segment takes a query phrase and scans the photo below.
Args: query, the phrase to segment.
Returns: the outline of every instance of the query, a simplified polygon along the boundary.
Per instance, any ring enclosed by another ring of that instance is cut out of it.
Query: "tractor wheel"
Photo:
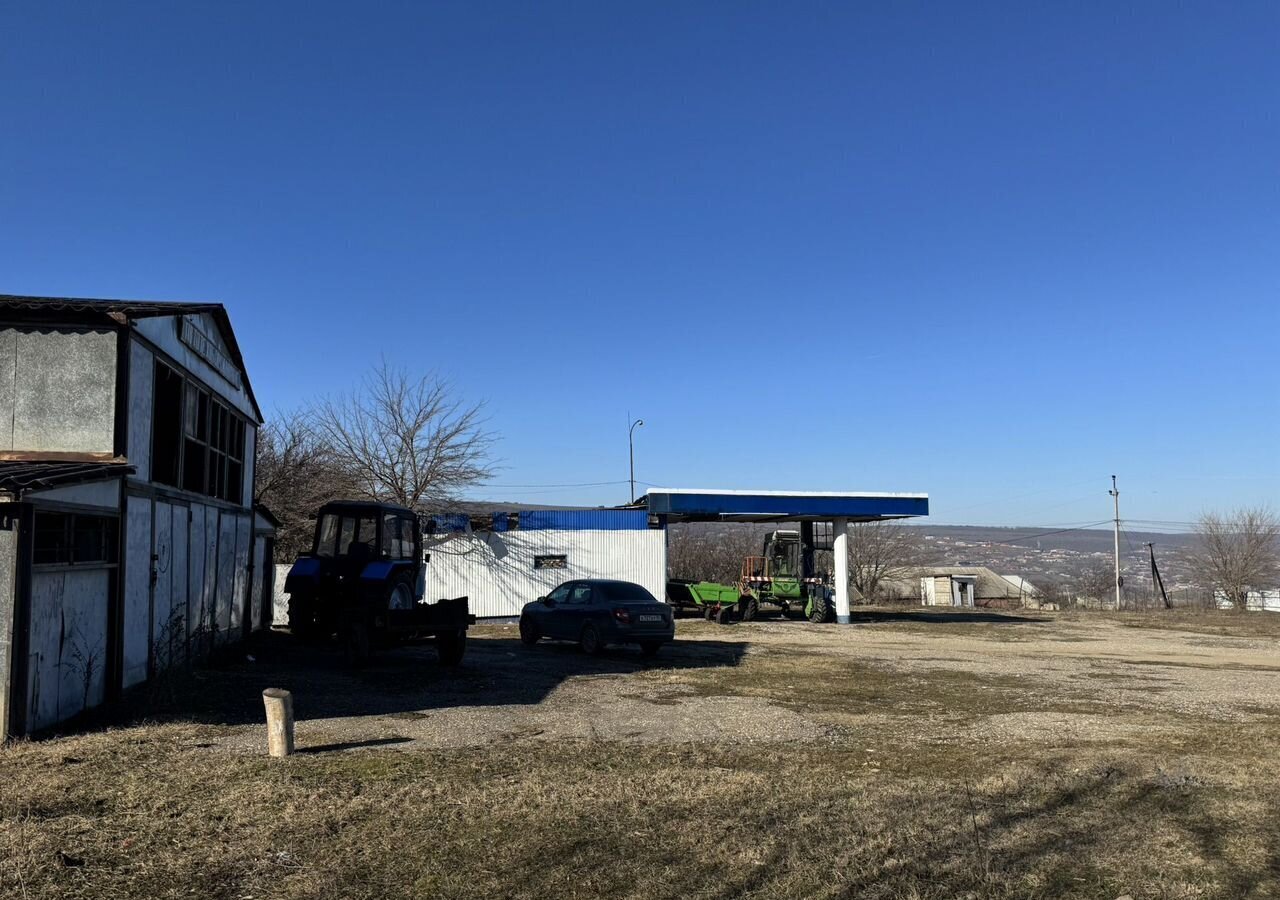
[[[732,621],[732,616],[735,606],[721,606],[716,610],[714,618],[716,623],[720,625],[729,625]]]
[[[385,609],[412,609],[414,605],[413,588],[413,578],[406,572],[402,572],[389,582],[386,591]]]
[[[291,599],[289,605],[289,628],[292,635],[301,641],[308,643],[319,641],[326,636],[315,612],[316,602],[314,597],[308,596],[302,596]]]
[[[595,625],[589,622],[583,627],[579,640],[579,644],[582,651],[589,656],[598,656],[602,653],[604,646],[597,629]]]
[[[754,620],[759,616],[759,602],[758,598],[750,594],[741,596],[738,604],[741,620],[745,622]]]
[[[439,632],[436,636],[436,645],[438,657],[441,664],[447,666],[456,666],[460,664],[464,654],[466,643],[466,629],[461,629]]]
[[[368,661],[371,654],[371,636],[369,627],[367,622],[357,619],[348,623],[343,633],[343,642],[344,656],[348,665],[355,667],[364,666]]]
[[[538,626],[528,617],[526,616],[521,618],[519,626],[520,637],[523,644],[530,646],[537,644],[541,636]]]

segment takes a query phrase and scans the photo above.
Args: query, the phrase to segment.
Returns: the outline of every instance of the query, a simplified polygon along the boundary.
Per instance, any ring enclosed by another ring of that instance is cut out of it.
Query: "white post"
[[[283,757],[292,754],[294,749],[294,722],[292,696],[289,691],[276,688],[263,690],[263,696],[267,720],[268,746],[269,755],[273,757]]]
[[[849,590],[848,549],[848,520],[844,518],[838,518],[833,521],[834,589],[837,623],[849,624],[851,620]]]

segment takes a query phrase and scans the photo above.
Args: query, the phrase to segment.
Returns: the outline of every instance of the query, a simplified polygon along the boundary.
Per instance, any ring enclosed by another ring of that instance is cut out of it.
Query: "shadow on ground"
[[[368,664],[358,669],[347,666],[336,648],[305,645],[283,632],[257,635],[220,666],[162,676],[127,697],[109,721],[82,722],[81,728],[143,722],[196,722],[225,725],[258,724],[264,719],[262,692],[268,686],[292,691],[297,721],[357,716],[401,714],[407,717],[449,707],[538,704],[568,677],[600,677],[656,670],[682,670],[737,666],[748,649],[746,641],[679,640],[664,646],[655,658],[643,658],[635,648],[612,648],[597,658],[584,655],[575,645],[544,642],[527,648],[515,636],[470,638],[462,665],[453,668],[441,665],[430,642],[379,650]]]

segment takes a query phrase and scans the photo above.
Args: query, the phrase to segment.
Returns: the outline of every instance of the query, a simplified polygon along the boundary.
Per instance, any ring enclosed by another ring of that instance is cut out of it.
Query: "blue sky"
[[[504,469],[485,496],[551,503],[625,501],[627,486],[510,488],[626,479],[626,411],[647,421],[637,432],[637,478],[674,487],[928,490],[938,523],[1072,524],[1109,517],[1108,475],[1119,474],[1126,518],[1184,522],[1204,509],[1280,499],[1280,310],[1280,4],[1262,3],[885,4],[793,3],[7,3],[1,11],[0,292],[221,301],[228,305],[264,407],[282,409],[348,386],[379,358],[449,377],[465,397],[486,402]]]

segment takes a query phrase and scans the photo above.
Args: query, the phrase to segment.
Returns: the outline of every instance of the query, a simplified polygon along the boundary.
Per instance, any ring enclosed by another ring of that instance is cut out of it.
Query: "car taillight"
[[[613,615],[618,622],[624,624],[630,624],[631,618],[629,611],[624,608],[615,608],[613,611]]]

